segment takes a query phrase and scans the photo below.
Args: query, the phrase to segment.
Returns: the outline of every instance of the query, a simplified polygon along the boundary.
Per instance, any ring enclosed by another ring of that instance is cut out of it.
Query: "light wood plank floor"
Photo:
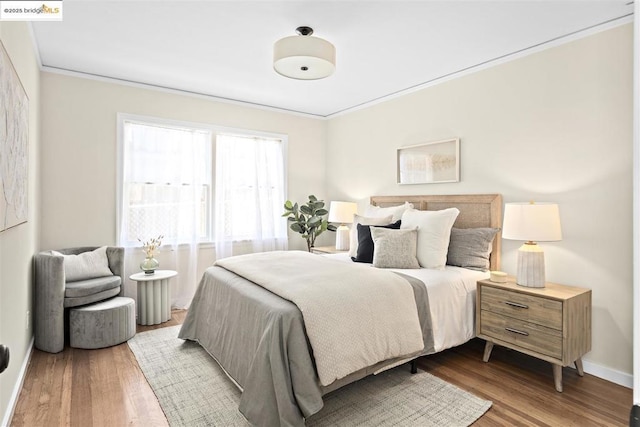
[[[496,346],[488,363],[482,362],[484,341],[473,340],[463,346],[420,359],[419,367],[447,381],[493,402],[493,407],[473,426],[621,426],[628,425],[629,413],[632,403],[632,391],[587,374],[581,378],[570,368],[563,369],[564,393],[555,393],[551,366],[545,362]],[[140,370],[127,344],[98,350],[84,350],[69,348],[58,354],[53,355],[35,350],[29,367],[11,426],[123,426],[128,425],[151,426],[166,426],[167,422],[157,401]],[[174,311],[171,321],[155,326],[138,326],[138,332],[182,323],[185,311]]]

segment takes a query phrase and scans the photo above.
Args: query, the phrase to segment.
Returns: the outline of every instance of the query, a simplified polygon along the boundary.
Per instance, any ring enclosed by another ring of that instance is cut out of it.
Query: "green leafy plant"
[[[310,195],[307,203],[302,205],[287,200],[284,206],[285,211],[282,216],[287,218],[290,225],[290,229],[300,234],[306,240],[308,251],[311,251],[314,246],[316,238],[326,230],[336,231],[336,227],[332,225],[324,218],[329,212],[324,208],[325,204],[323,200],[318,200],[314,195]]]

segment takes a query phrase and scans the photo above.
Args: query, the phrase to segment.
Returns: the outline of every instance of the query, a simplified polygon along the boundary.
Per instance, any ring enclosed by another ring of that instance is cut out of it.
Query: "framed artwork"
[[[28,211],[28,129],[29,123],[28,98],[10,59],[4,47],[0,41],[0,192],[0,232],[27,221]]]
[[[459,138],[450,139],[397,148],[397,183],[402,184],[443,183],[459,182],[460,178],[460,167]]]

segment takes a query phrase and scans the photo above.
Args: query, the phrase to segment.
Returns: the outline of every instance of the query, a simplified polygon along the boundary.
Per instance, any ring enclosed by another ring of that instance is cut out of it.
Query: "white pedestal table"
[[[171,295],[169,279],[177,275],[177,271],[167,270],[156,270],[153,274],[137,273],[130,276],[130,279],[137,282],[137,323],[141,325],[153,325],[168,321],[171,317]]]

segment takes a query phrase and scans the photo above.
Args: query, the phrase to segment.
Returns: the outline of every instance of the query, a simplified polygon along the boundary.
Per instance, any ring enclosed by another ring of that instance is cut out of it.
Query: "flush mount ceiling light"
[[[317,37],[313,37],[313,28],[302,26],[295,29],[299,36],[291,36],[278,40],[274,45],[274,70],[283,76],[295,79],[308,80],[312,80],[325,78],[331,75],[335,69],[335,47],[329,42],[323,39]]]

